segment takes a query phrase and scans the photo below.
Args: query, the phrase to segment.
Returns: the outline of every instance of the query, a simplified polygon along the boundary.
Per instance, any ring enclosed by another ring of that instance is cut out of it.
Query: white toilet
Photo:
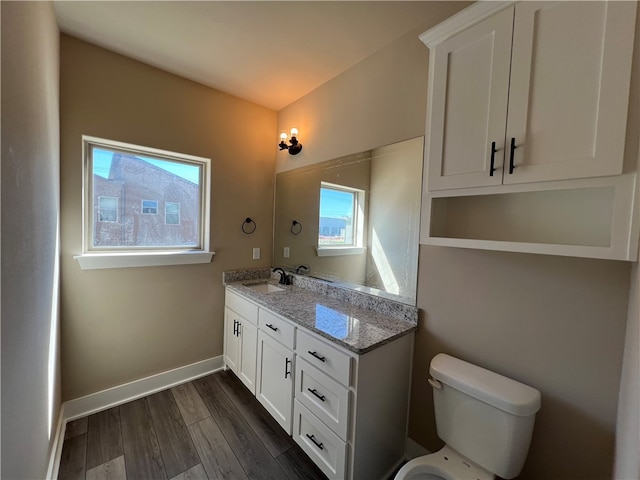
[[[430,364],[430,383],[434,389],[434,404],[438,436],[447,444],[436,453],[413,459],[403,466],[396,475],[395,480],[416,480],[420,479],[437,480],[485,480],[494,479],[496,475],[505,479],[515,478],[523,467],[529,448],[536,413],[540,407],[540,394],[538,390],[495,373],[445,354],[437,354]]]

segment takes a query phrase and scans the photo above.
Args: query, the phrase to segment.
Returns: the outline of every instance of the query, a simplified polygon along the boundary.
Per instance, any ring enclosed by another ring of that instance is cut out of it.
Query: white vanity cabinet
[[[292,324],[267,310],[259,308],[259,323],[258,344],[256,397],[289,435],[291,435],[293,414],[294,356],[293,350],[295,329]]]
[[[421,35],[421,39],[431,50],[427,140],[428,186],[429,191],[614,175],[622,173],[637,2],[531,2],[527,1],[508,6],[499,2],[473,6]]]
[[[409,333],[359,355],[289,320],[227,288],[226,292],[224,357],[226,365],[231,368],[276,420],[330,479],[387,479],[404,458],[407,429],[411,366],[413,347],[413,334]],[[245,335],[248,324],[253,328],[254,336]],[[256,323],[248,322],[247,318],[256,319]]]
[[[240,379],[251,392],[255,394],[256,370],[258,306],[234,293],[226,290],[224,349],[224,362]]]
[[[405,335],[364,354],[358,355],[329,342],[324,338],[303,329],[298,329],[296,337],[296,375],[293,438],[330,479],[388,479],[404,457],[407,428],[411,362],[413,349],[413,334]]]

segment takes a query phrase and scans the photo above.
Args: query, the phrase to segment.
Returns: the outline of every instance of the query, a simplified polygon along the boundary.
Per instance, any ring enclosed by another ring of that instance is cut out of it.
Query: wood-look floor
[[[73,479],[97,480],[102,479],[270,479],[307,479],[327,480],[323,474],[231,372],[219,372],[185,384],[71,422],[67,425],[58,478],[62,480]]]

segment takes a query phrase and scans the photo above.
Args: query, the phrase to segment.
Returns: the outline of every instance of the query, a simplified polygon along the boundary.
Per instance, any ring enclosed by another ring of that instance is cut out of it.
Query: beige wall
[[[58,256],[59,173],[58,67],[59,35],[52,4],[48,2],[1,2],[1,70],[2,164],[1,168],[2,212],[2,303],[1,388],[2,452],[1,457],[2,478],[27,479],[45,478],[52,449],[60,406],[60,388],[57,260]]]
[[[441,446],[435,431],[431,393],[427,383],[429,362],[437,352],[446,352],[532,385],[542,391],[542,408],[537,419],[529,458],[520,479],[602,479],[611,478],[618,390],[626,324],[630,263],[421,246],[419,264],[418,305],[420,312],[419,329],[416,336],[410,424],[410,436],[428,449],[435,450]],[[280,112],[277,120],[281,130],[297,125],[303,145],[302,159],[278,154],[277,171],[295,168],[296,163],[313,163],[424,134],[425,122],[428,53],[414,33],[400,39]],[[449,14],[465,5],[442,3]]]
[[[271,266],[273,185],[276,142],[276,113],[266,109],[102,49],[64,34],[61,38],[61,80],[62,332],[63,399],[67,400],[222,354],[224,292],[221,284],[222,272],[229,269]],[[82,182],[81,134],[212,158],[211,245],[216,254],[211,264],[82,271],[73,256],[82,252]],[[246,216],[256,220],[258,230],[252,235],[242,234],[241,226]],[[252,261],[252,247],[261,247],[263,259]]]

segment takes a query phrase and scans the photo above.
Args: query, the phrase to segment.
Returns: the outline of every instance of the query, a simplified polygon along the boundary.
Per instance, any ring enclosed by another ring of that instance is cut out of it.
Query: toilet
[[[438,452],[413,459],[404,465],[395,476],[395,480],[490,480],[498,476],[505,479],[512,479],[520,473],[528,452],[536,414],[541,404],[540,391],[498,374],[445,354],[438,354],[432,359],[429,372],[432,378],[428,380],[433,388],[437,434],[447,444]]]

